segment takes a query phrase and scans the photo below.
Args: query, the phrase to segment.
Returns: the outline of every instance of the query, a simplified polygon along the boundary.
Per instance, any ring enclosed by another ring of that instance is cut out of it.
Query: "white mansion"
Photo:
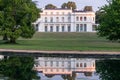
[[[64,9],[58,8],[56,9],[43,9],[41,13],[40,14],[41,17],[39,18],[38,19],[34,24],[35,24],[35,27],[38,32],[95,32],[95,12],[91,11],[86,11],[74,10],[74,11],[71,9]]]

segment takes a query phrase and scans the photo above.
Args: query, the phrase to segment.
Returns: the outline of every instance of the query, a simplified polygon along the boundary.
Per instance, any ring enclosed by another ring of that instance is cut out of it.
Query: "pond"
[[[96,58],[92,57],[94,58],[89,57],[91,58],[71,57],[73,56],[68,57],[58,56],[60,57],[46,56],[36,56],[32,57],[34,60],[33,71],[34,69],[37,73],[37,77],[38,76],[41,78],[37,80],[119,80],[120,78],[120,58]],[[3,59],[6,57],[2,55],[1,54],[0,58]],[[27,58],[24,56],[22,56],[22,58]],[[11,56],[7,56],[8,59]]]

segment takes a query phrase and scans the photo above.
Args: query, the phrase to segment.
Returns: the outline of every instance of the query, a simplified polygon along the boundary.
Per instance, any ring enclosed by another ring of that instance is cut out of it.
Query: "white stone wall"
[[[43,10],[43,12],[39,14],[41,15],[40,21],[36,21],[36,24],[38,24],[38,32],[45,32],[45,26],[47,26],[47,32],[65,32],[69,32],[68,29],[68,25],[70,25],[70,32],[75,32],[77,31],[76,28],[76,24],[83,24],[83,29],[82,31],[80,30],[77,32],[94,32],[92,28],[92,25],[96,24],[95,23],[95,13],[93,12],[74,12],[70,9],[54,9],[50,10]],[[84,29],[84,24],[86,24],[86,31]],[[59,31],[57,31],[56,27],[59,26]],[[62,26],[64,25],[64,31],[62,30]],[[51,30],[50,26],[52,26],[52,31]],[[48,20],[47,21],[47,22],[44,21]],[[77,19],[78,16],[78,21]],[[82,16],[82,21],[81,19]],[[52,18],[52,23],[51,21]]]

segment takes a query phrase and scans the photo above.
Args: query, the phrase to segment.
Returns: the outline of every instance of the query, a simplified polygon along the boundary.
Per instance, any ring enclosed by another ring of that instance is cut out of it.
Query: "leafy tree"
[[[47,4],[45,7],[45,9],[53,9],[57,8],[55,5],[51,4]]]
[[[0,17],[1,17],[3,18],[0,18],[0,22],[1,20],[2,22],[0,25],[0,35],[5,36],[6,36],[11,40],[8,42],[12,43],[16,43],[17,38],[21,37],[20,36],[24,38],[31,38],[33,35],[35,31],[33,26],[32,23],[33,22],[36,20],[39,15],[39,10],[37,8],[35,3],[31,0],[0,0]]]
[[[76,3],[71,1],[70,1],[66,3],[63,3],[61,6],[61,8],[66,9],[64,8],[71,9],[72,7],[72,10],[76,9]]]
[[[67,7],[67,3],[63,3],[61,6],[62,9],[66,9]]]
[[[85,6],[84,9],[84,11],[93,11],[92,6]]]
[[[99,75],[100,73],[100,76],[101,80],[119,80],[120,78],[120,60],[99,60],[101,61],[97,61],[96,66],[96,71]]]
[[[98,35],[102,37],[106,37],[106,39],[108,39],[112,41],[116,41],[120,40],[120,0],[112,0],[110,1],[112,2],[108,1],[109,3],[108,4],[110,5],[106,5],[102,8],[100,9],[103,11],[104,15],[101,16],[100,19],[101,20],[100,25],[99,24],[97,31],[98,29]]]
[[[34,59],[30,57],[19,57],[15,56],[17,57],[12,57],[6,58],[0,61],[0,74],[2,74],[6,77],[9,77],[10,80],[32,80],[34,78],[35,79],[36,78],[37,80],[38,76],[37,78],[37,74],[33,69],[32,71],[34,64]]]

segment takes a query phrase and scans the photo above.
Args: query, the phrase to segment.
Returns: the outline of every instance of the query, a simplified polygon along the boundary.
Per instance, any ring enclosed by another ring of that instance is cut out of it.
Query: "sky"
[[[93,10],[95,11],[99,9],[97,8],[100,7],[106,4],[107,3],[106,0],[32,0],[34,1],[38,1],[37,6],[40,8],[44,8],[45,5],[49,4],[53,4],[59,8],[60,8],[60,7],[65,1],[67,4],[68,1],[72,1],[76,2],[77,8],[77,9],[82,10],[84,9],[84,6],[93,6]]]

